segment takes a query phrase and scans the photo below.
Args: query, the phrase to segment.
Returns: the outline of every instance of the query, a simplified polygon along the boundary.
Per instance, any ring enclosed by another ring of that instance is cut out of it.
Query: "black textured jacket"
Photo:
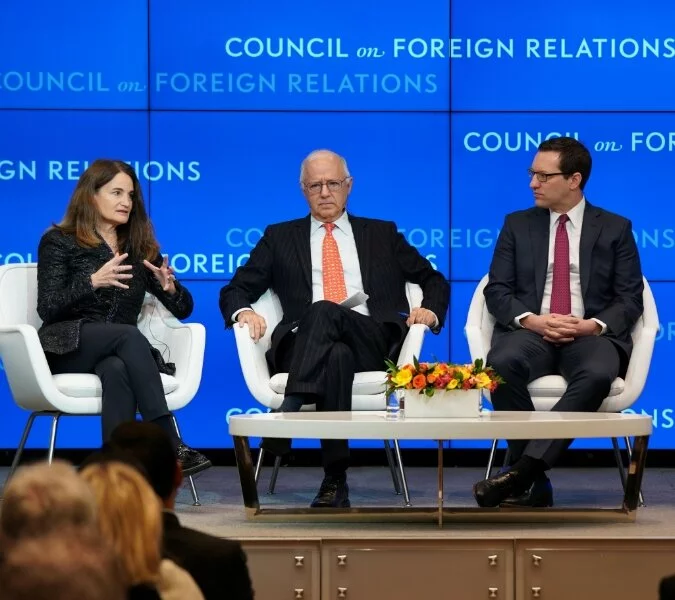
[[[200,588],[206,600],[253,600],[254,594],[247,564],[247,557],[238,541],[216,537],[182,526],[173,511],[163,510],[164,536],[164,556],[174,561],[188,572]]]
[[[91,276],[113,257],[112,251],[102,239],[99,247],[87,248],[79,245],[74,236],[63,233],[57,229],[50,229],[41,238],[38,250],[38,286],[37,311],[44,323],[38,332],[44,351],[60,354],[68,353],[79,347],[80,327],[83,322],[101,322],[136,325],[146,291],[156,296],[173,315],[180,319],[188,318],[193,309],[193,299],[188,290],[176,281],[176,292],[173,296],[163,291],[156,278],[144,265],[141,259],[128,258],[125,264],[132,264],[133,278],[125,282],[130,288],[105,287],[94,290],[91,283]],[[159,253],[153,263],[160,266],[163,258]]]

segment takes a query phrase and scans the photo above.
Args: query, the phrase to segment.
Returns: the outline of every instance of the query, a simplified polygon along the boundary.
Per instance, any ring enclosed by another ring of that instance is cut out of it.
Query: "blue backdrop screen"
[[[232,414],[261,410],[245,388],[232,333],[224,329],[217,296],[269,224],[306,215],[307,208],[298,185],[300,160],[313,149],[330,148],[346,156],[355,182],[349,208],[356,214],[394,220],[406,238],[452,282],[452,303],[445,330],[425,341],[423,359],[469,360],[463,328],[473,289],[487,270],[506,213],[533,205],[526,174],[539,141],[562,134],[577,137],[591,149],[595,166],[586,192],[589,202],[631,218],[646,277],[651,280],[661,319],[651,372],[667,369],[674,358],[675,306],[675,213],[671,176],[675,145],[675,85],[671,75],[675,57],[675,7],[665,0],[618,9],[614,2],[573,0],[547,13],[533,0],[508,4],[494,0],[484,2],[423,0],[414,6],[395,0],[386,6],[345,0],[336,11],[306,0],[291,3],[203,1],[193,8],[175,0],[119,1],[113,9],[78,0],[42,5],[7,0],[0,23],[0,199],[7,226],[0,240],[0,264],[35,261],[38,238],[51,223],[60,220],[79,174],[97,157],[121,158],[136,167],[162,248],[196,300],[192,320],[206,324],[207,343],[202,384],[196,399],[178,415],[187,441],[195,447],[231,447],[226,420]],[[653,377],[633,410],[651,415],[656,427],[651,447],[675,448],[673,405]],[[16,447],[27,415],[13,404],[5,378],[0,371],[0,448]],[[66,419],[60,434],[60,447],[94,447],[101,441],[98,419]],[[37,430],[31,442],[43,447],[47,431]],[[601,440],[577,442],[580,447],[606,447]],[[452,445],[482,448],[483,441]]]
[[[611,0],[569,0],[563,4],[546,7],[533,0],[511,3],[492,0],[481,2],[479,11],[471,0],[452,0],[451,32],[455,50],[452,65],[452,109],[471,111],[601,111],[672,110],[675,94],[671,76],[675,54],[675,6],[663,0],[619,5]]]
[[[0,22],[0,108],[77,108],[148,109],[148,24],[147,3],[136,0],[120,0],[109,6],[78,0],[65,0],[58,2],[22,2],[18,0],[9,0],[2,3],[2,18]]]
[[[184,3],[173,0],[152,0],[150,13],[151,47],[150,75],[151,107],[164,109],[319,110],[449,110],[449,58],[431,55],[431,47],[441,46],[445,55],[449,37],[449,6],[442,0],[421,0],[412,12],[393,5],[384,10],[380,4],[349,0],[340,3],[339,10],[328,16],[325,4],[305,1],[286,3],[233,3],[211,2],[197,10],[186,10]]]

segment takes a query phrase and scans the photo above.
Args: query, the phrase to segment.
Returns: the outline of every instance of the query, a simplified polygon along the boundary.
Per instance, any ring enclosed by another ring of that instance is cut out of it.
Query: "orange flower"
[[[429,384],[433,384],[438,378],[438,376],[432,372],[433,373],[429,373],[426,377]]]
[[[422,374],[418,374],[413,378],[412,383],[414,388],[416,389],[420,389],[425,387],[426,383],[426,379],[424,375]]]

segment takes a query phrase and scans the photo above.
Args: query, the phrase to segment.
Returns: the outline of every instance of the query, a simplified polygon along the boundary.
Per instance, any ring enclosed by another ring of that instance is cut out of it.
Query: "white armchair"
[[[37,313],[37,264],[31,263],[0,266],[0,354],[14,401],[18,406],[31,412],[11,467],[10,478],[18,465],[35,418],[39,416],[52,417],[51,433],[47,461],[52,462],[56,440],[58,423],[61,416],[100,415],[102,406],[100,378],[94,374],[64,374],[52,375],[37,334],[41,321]],[[205,347],[205,328],[201,323],[182,324],[152,295],[147,294],[138,321],[138,327],[160,352],[168,350],[167,360],[176,364],[176,376],[161,375],[168,406],[172,412],[186,406],[194,397],[200,385]],[[188,479],[195,505],[199,505],[199,498],[191,475]],[[176,419],[172,416],[174,425],[180,437]]]
[[[247,326],[234,328],[235,338],[241,366],[245,381],[250,392],[257,401],[270,409],[278,409],[283,400],[288,373],[270,374],[265,355],[271,344],[271,334],[283,316],[278,296],[271,290],[267,290],[252,306],[255,311],[264,317],[267,323],[267,331],[257,344],[251,340]],[[380,411],[386,409],[385,383],[386,371],[356,372],[353,385],[352,411]],[[401,459],[398,441],[394,439],[395,461],[392,455],[388,440],[384,440],[385,448],[396,493],[400,494],[402,486],[406,506],[410,505],[407,483]],[[412,363],[413,356],[419,357],[427,327],[417,324],[410,327],[398,357],[398,364]],[[423,298],[422,290],[418,285],[407,282],[406,293],[411,309],[420,306]],[[280,462],[277,458],[270,482],[269,493],[273,493]],[[261,448],[258,457],[255,474],[257,481],[262,463],[263,452]],[[302,410],[315,410],[314,405],[304,406]],[[395,474],[397,462],[399,475]]]
[[[644,278],[643,313],[632,331],[633,349],[625,378],[618,378],[612,383],[609,395],[599,408],[599,412],[620,412],[630,407],[639,397],[645,385],[650,364],[655,340],[659,327],[657,308],[648,282]],[[495,320],[488,311],[483,292],[488,280],[487,275],[482,278],[473,295],[465,327],[471,358],[486,358],[491,346],[491,341]],[[536,410],[550,410],[565,392],[567,385],[563,377],[558,375],[550,375],[534,380],[528,387]],[[622,481],[625,488],[625,475],[617,439],[612,437],[612,443]],[[493,440],[485,477],[489,478],[493,466],[497,440]],[[629,439],[625,438],[626,451],[630,462],[632,447]]]

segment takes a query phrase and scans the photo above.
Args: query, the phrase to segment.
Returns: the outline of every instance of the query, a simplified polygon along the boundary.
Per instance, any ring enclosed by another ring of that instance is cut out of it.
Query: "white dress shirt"
[[[343,268],[347,294],[347,298],[358,292],[364,292],[359,260],[352,228],[347,215],[346,211],[334,222],[335,226],[332,232],[337,244]],[[312,303],[324,299],[322,267],[322,260],[323,242],[326,231],[321,221],[311,216],[310,231],[310,244],[312,271],[311,275],[312,283]],[[365,303],[351,309],[365,315],[371,316]],[[248,310],[253,310],[249,306],[233,312],[232,321],[236,322],[239,313]]]
[[[344,273],[345,285],[348,298],[358,292],[364,292],[359,260],[352,228],[345,211],[334,223],[335,227],[332,232],[337,244]],[[312,272],[312,299],[313,303],[324,299],[322,263],[323,243],[326,232],[322,222],[311,216],[310,241]],[[365,303],[352,309],[369,317],[370,313]]]
[[[335,227],[332,232],[337,244],[343,268],[347,295],[347,299],[358,292],[364,292],[359,259],[352,228],[346,211],[334,222]],[[322,265],[323,242],[326,231],[321,221],[311,216],[310,221],[310,242],[312,273],[312,303],[324,299]],[[367,305],[363,303],[351,309],[369,317],[370,315]],[[246,307],[233,312],[232,321],[236,322],[239,313],[253,309]],[[438,318],[433,311],[434,323],[431,329],[435,330],[438,326]]]
[[[571,315],[583,319],[585,311],[581,288],[580,269],[580,243],[586,202],[583,196],[581,201],[567,213],[568,219],[566,227],[569,243],[571,310]],[[553,280],[553,271],[555,251],[555,241],[559,218],[562,214],[550,210],[549,246],[547,270],[542,302],[539,314],[550,314],[550,310]],[[522,327],[521,319],[534,313],[527,312],[517,316],[515,320],[517,325]],[[606,325],[598,319],[594,319],[602,328],[601,334],[605,333]]]

